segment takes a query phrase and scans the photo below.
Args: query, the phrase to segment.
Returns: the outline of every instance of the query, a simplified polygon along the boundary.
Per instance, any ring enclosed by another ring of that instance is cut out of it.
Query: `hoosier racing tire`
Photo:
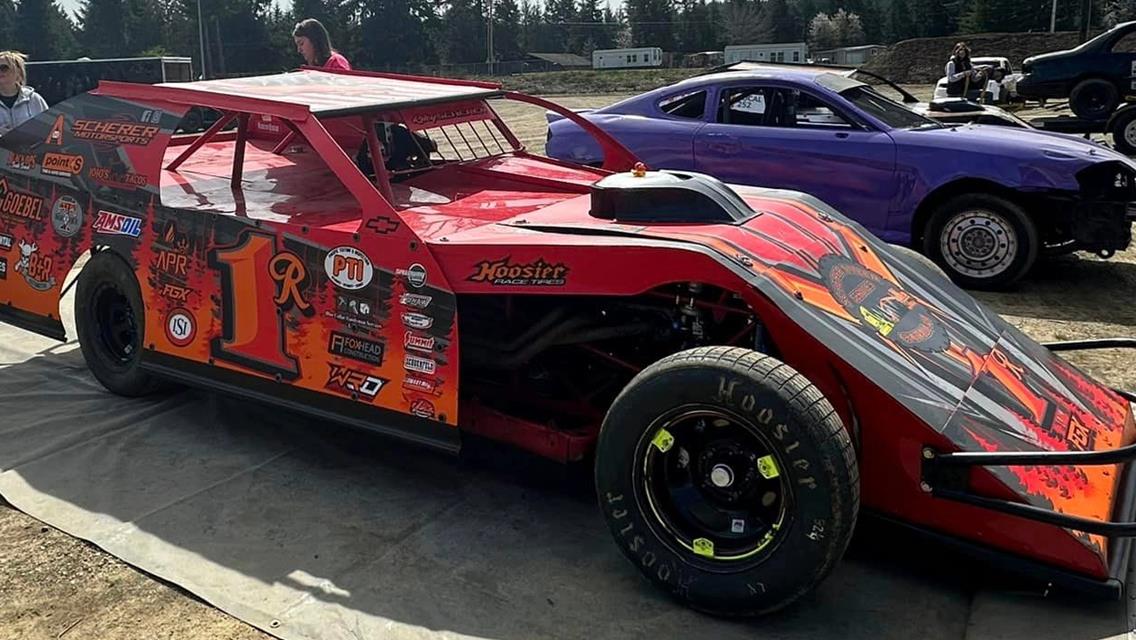
[[[742,347],[703,347],[677,353],[648,366],[631,381],[613,403],[603,422],[596,451],[595,472],[598,501],[618,547],[646,578],[690,608],[721,616],[757,616],[780,610],[813,590],[829,573],[848,547],[859,509],[859,475],[851,438],[831,405],[814,386],[785,363]]]

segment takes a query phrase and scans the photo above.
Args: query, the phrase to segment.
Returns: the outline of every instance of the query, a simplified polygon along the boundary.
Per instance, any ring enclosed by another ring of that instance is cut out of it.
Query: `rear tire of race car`
[[[1079,82],[1070,92],[1069,103],[1071,110],[1079,117],[1091,120],[1101,120],[1107,117],[1119,105],[1120,96],[1115,84],[1100,78],[1089,78]]]
[[[1136,154],[1136,108],[1123,109],[1110,123],[1109,130],[1112,136],[1114,149],[1123,154],[1131,156]]]
[[[1036,262],[1041,247],[1036,226],[1019,206],[1004,198],[989,194],[979,193],[956,196],[939,205],[931,215],[924,236],[924,253],[942,267],[947,274],[961,287],[982,290],[997,290],[1006,289],[1026,274]]]
[[[81,350],[90,371],[106,389],[118,395],[130,397],[146,396],[164,387],[162,382],[141,368],[139,362],[144,342],[144,305],[134,272],[122,257],[111,251],[101,251],[92,256],[79,275],[75,294],[75,322]]]
[[[700,347],[675,354],[646,367],[620,393],[605,416],[596,450],[595,473],[598,502],[621,553],[650,581],[688,607],[720,616],[757,616],[777,611],[805,596],[824,580],[844,553],[854,529],[859,507],[859,474],[851,438],[828,401],[808,380],[775,358],[738,347]]]

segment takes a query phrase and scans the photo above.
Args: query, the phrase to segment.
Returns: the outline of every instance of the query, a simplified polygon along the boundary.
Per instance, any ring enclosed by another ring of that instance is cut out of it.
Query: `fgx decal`
[[[50,256],[39,255],[37,243],[29,244],[22,240],[18,244],[21,258],[14,267],[16,272],[22,274],[28,285],[38,291],[45,291],[55,286],[56,280],[52,274],[53,260]]]
[[[329,375],[325,388],[350,395],[354,398],[365,398],[368,402],[373,401],[388,380],[346,367],[331,363]]]
[[[34,221],[42,221],[42,209],[43,201],[41,197],[16,191],[10,188],[5,177],[0,179],[0,215],[11,218]]]
[[[53,176],[68,178],[78,174],[82,171],[84,164],[83,156],[50,152],[44,155],[40,173]]]
[[[167,319],[166,328],[166,334],[170,342],[178,347],[185,347],[192,343],[196,335],[195,322],[191,313],[185,310],[179,308],[170,313]]]
[[[77,139],[88,141],[138,146],[145,146],[150,144],[160,131],[160,126],[123,121],[106,121],[81,119],[75,121],[71,128],[72,135]]]
[[[93,228],[95,232],[110,235],[122,235],[136,238],[140,236],[142,231],[142,220],[139,218],[105,210],[100,210],[94,223]]]
[[[33,154],[11,153],[9,156],[7,166],[11,169],[27,171],[33,171],[38,165],[37,157]]]
[[[540,259],[527,263],[514,263],[507,257],[502,259],[491,261],[482,261],[475,266],[475,271],[466,280],[476,282],[487,282],[499,286],[560,286],[565,285],[568,268],[562,263],[552,264]]]
[[[325,259],[325,272],[336,286],[348,290],[356,290],[366,287],[372,280],[374,273],[373,265],[365,253],[355,247],[347,246],[340,246],[329,251]]]
[[[345,357],[376,366],[382,365],[384,358],[385,347],[382,343],[338,332],[332,332],[329,341],[328,350],[331,354]]]
[[[83,221],[83,209],[79,202],[73,197],[64,195],[58,198],[52,207],[51,220],[53,228],[60,237],[69,238],[73,237],[80,231]]]

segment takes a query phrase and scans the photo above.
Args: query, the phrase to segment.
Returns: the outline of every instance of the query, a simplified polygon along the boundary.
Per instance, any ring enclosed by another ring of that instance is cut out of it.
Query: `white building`
[[[797,63],[805,63],[808,56],[808,48],[805,42],[788,43],[752,44],[727,46],[724,50],[724,64],[730,64],[746,60],[753,61]]]
[[[662,65],[662,50],[658,47],[632,48],[596,50],[592,52],[592,65],[594,69],[623,68],[658,67]]]

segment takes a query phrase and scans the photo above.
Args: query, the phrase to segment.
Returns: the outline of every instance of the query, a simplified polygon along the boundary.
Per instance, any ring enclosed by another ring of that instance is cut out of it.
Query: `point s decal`
[[[325,259],[324,266],[326,274],[337,287],[348,290],[356,290],[366,287],[372,280],[374,273],[373,265],[365,253],[355,247],[347,246],[340,246],[329,251]]]

